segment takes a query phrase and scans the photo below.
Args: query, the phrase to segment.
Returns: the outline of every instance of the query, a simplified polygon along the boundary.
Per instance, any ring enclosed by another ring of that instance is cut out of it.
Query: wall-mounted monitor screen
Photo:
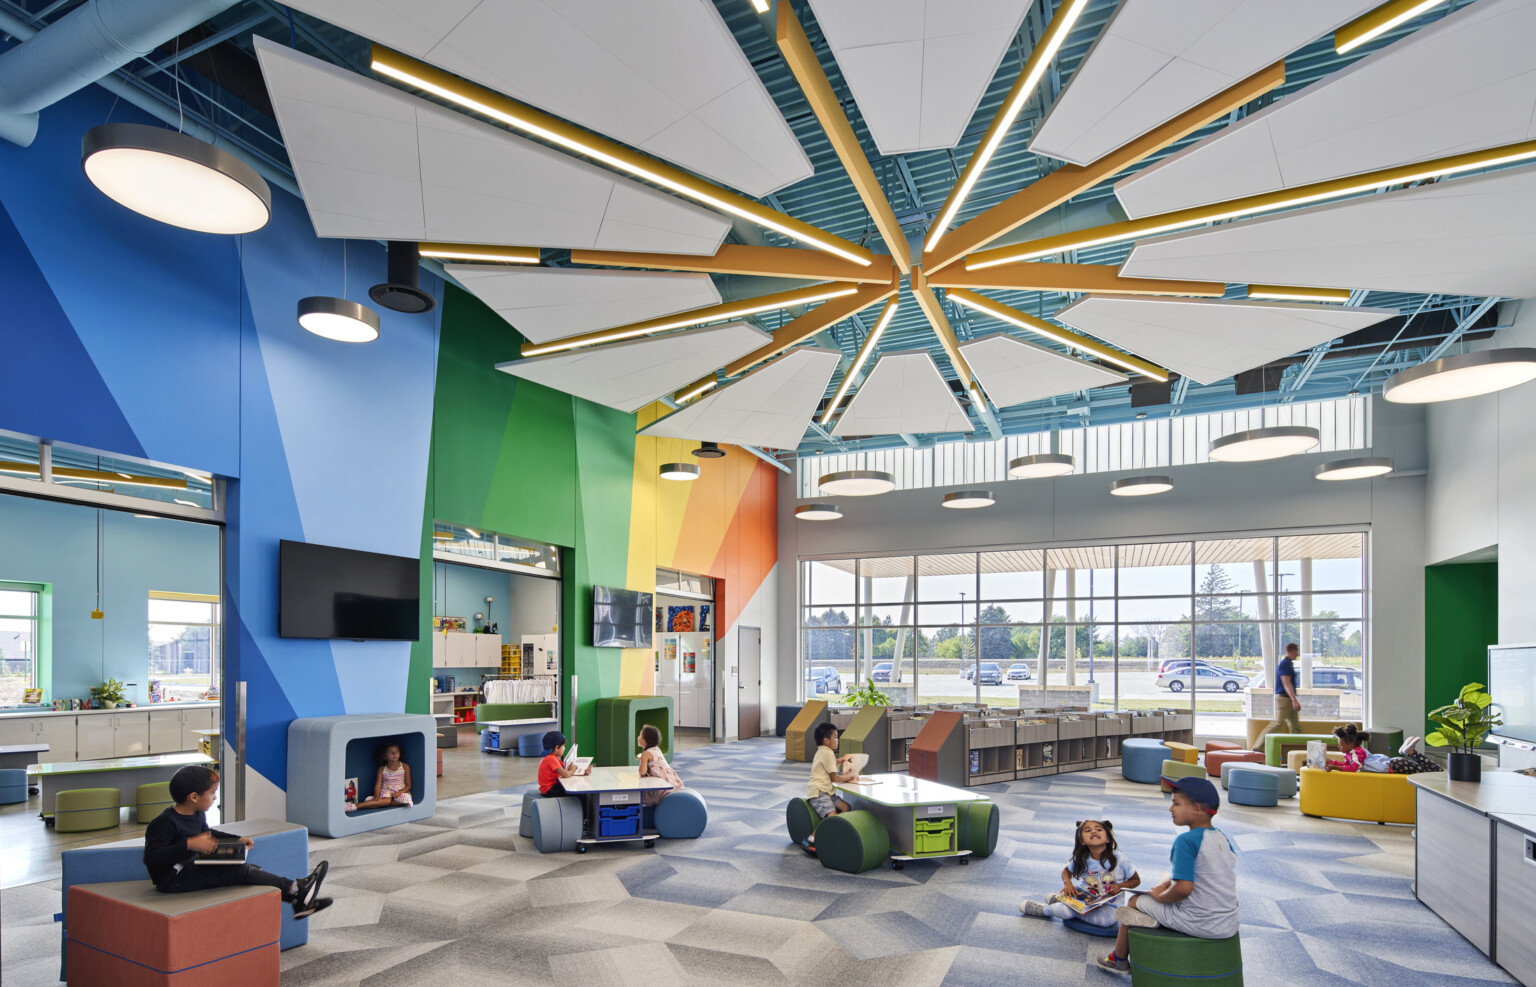
[[[647,648],[652,646],[653,594],[609,587],[593,586],[593,647]]]
[[[284,540],[280,544],[279,636],[289,638],[417,641],[420,633],[420,564],[418,559]]]
[[[1487,684],[1494,703],[1501,707],[1503,724],[1493,730],[1493,736],[1529,745],[1536,745],[1536,645],[1495,645],[1488,648],[1489,675]]]

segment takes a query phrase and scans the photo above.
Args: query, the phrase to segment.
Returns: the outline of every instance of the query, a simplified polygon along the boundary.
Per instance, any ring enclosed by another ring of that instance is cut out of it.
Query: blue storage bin
[[[529,733],[519,737],[517,741],[517,755],[524,757],[540,757],[543,753],[543,738],[541,734]]]
[[[598,838],[638,837],[641,827],[641,806],[601,806],[598,811],[597,830]]]

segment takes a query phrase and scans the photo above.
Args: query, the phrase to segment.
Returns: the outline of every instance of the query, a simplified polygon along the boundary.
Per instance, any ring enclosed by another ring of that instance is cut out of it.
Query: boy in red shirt
[[[575,772],[566,768],[563,761],[565,752],[566,738],[556,729],[545,734],[543,740],[544,755],[539,765],[537,779],[540,794],[545,797],[559,797],[567,794],[561,783],[561,779],[579,774],[591,773],[589,768],[581,772]]]

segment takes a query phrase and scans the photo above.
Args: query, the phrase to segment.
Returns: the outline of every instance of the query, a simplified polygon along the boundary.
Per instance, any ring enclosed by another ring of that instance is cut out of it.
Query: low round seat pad
[[[1061,920],[1064,927],[1079,932],[1098,937],[1112,938],[1117,936],[1119,927],[1118,923],[1107,926],[1094,925],[1076,917]]]
[[[1224,763],[1221,767],[1221,784],[1224,789],[1230,789],[1232,772],[1242,770],[1257,774],[1265,774],[1273,776],[1277,782],[1277,797],[1293,797],[1297,794],[1299,782],[1297,773],[1287,768],[1279,768],[1265,764],[1236,761]]]

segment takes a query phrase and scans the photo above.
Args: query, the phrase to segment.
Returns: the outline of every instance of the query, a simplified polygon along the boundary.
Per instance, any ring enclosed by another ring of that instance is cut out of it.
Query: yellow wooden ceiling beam
[[[923,264],[930,276],[1060,204],[1110,178],[1134,164],[1282,84],[1286,78],[1283,60],[1263,69],[1086,166],[1064,165],[945,235],[934,250],[924,253]]]
[[[885,243],[896,265],[904,274],[910,271],[910,251],[905,235],[857,137],[790,3],[779,3],[777,11],[776,42]]]
[[[930,287],[921,266],[913,269],[910,282],[913,295],[926,316],[960,381],[973,394],[978,390],[971,369],[959,348],[957,337],[937,297]]]
[[[1337,29],[1334,34],[1336,54],[1344,54],[1445,1],[1443,0],[1393,0],[1372,10]]]
[[[892,268],[878,262],[870,265],[858,265],[821,251],[796,248],[723,244],[713,256],[586,250],[571,250],[571,262],[577,264],[661,270],[792,278],[819,281],[842,281],[885,284],[893,277]]]
[[[1012,307],[964,289],[947,290],[947,297],[957,304],[1085,352],[1101,360],[1159,381],[1169,380],[1169,371],[1154,364],[1112,348],[1092,338],[1043,320]]]
[[[1107,294],[1169,295],[1204,297],[1224,297],[1226,288],[1225,283],[1125,277],[1119,275],[1117,266],[1055,263],[1014,263],[972,271],[955,264],[929,277],[926,282],[933,287],[975,289],[1072,292]]]

